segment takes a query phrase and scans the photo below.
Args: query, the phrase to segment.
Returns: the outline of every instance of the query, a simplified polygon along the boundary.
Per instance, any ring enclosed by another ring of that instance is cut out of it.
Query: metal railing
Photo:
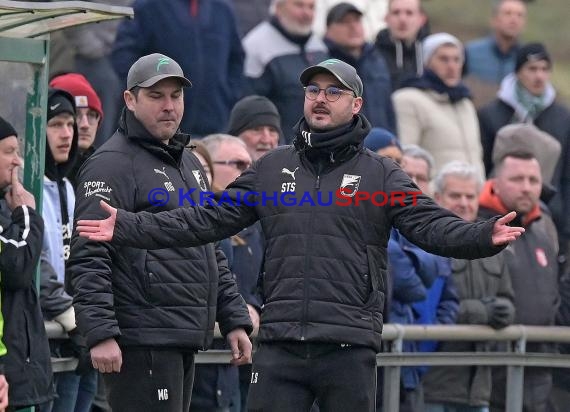
[[[570,368],[570,355],[551,353],[526,353],[526,343],[531,342],[564,343],[570,344],[570,327],[553,327],[514,325],[498,330],[486,326],[466,325],[431,325],[427,326],[411,325],[385,324],[383,332],[383,340],[389,342],[388,351],[377,355],[377,365],[384,367],[383,410],[397,412],[399,408],[400,390],[400,370],[402,366],[443,366],[448,365],[459,366],[464,365],[507,366],[506,412],[521,412],[523,399],[524,367],[545,367]],[[419,341],[423,340],[480,342],[485,341],[510,342],[511,351],[503,352],[438,352],[406,353],[401,351],[404,340]],[[198,352],[195,363],[210,364],[229,363],[230,353],[226,350],[211,350],[204,352]],[[73,370],[78,360],[71,358],[64,359],[52,359],[55,372]],[[46,331],[50,339],[67,337],[62,327],[57,322],[46,322]],[[221,337],[217,329],[216,336]]]

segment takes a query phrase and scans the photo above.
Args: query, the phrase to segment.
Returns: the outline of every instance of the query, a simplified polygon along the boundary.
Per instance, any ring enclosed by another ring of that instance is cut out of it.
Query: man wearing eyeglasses
[[[75,188],[76,184],[76,178],[80,168],[83,164],[95,151],[94,143],[97,131],[103,119],[103,113],[101,101],[99,97],[89,82],[83,75],[76,73],[67,73],[54,77],[49,83],[51,87],[67,91],[74,97],[76,106],[76,119],[79,135],[79,141],[78,145],[79,151],[77,159],[71,171],[69,172],[68,177]]]
[[[159,250],[143,250],[126,247],[111,247],[72,236],[69,266],[77,323],[87,341],[93,367],[102,373],[111,409],[115,411],[134,412],[145,410],[161,412],[189,411],[194,374],[194,353],[211,345],[216,319],[233,352],[232,363],[238,365],[251,360],[251,343],[248,336],[252,329],[247,307],[237,288],[223,252],[212,244],[192,248],[176,246]],[[102,216],[98,200],[104,199],[117,206],[135,212],[142,211],[155,212],[181,207],[181,193],[190,193],[194,202],[199,202],[201,192],[209,190],[204,171],[197,157],[185,149],[190,137],[179,130],[184,111],[184,88],[192,86],[177,62],[165,55],[154,53],[140,58],[130,68],[124,97],[125,105],[117,131],[84,164],[78,177],[76,211],[77,218]]]
[[[479,223],[468,223],[438,206],[427,196],[418,193],[415,203],[410,196],[382,207],[366,202],[351,206],[303,204],[289,205],[267,200],[274,192],[293,192],[298,196],[336,193],[344,187],[352,187],[351,194],[377,192],[418,192],[417,186],[393,161],[363,149],[363,141],[370,129],[369,123],[361,113],[363,85],[353,66],[336,59],[329,59],[303,70],[300,80],[305,89],[304,116],[296,125],[294,145],[278,147],[258,160],[228,187],[224,196],[236,199],[232,205],[227,201],[215,206],[181,208],[163,213],[131,213],[115,209],[102,201],[101,206],[112,215],[103,221],[87,220],[79,221],[77,227],[79,234],[92,240],[114,241],[107,246],[122,245],[157,248],[175,245],[194,245],[228,237],[259,220],[266,239],[264,267],[260,280],[264,301],[258,338],[260,343],[253,365],[248,403],[249,412],[305,412],[317,400],[321,410],[329,412],[374,411],[376,388],[376,354],[380,349],[387,290],[386,246],[392,224],[412,240],[431,252],[461,258],[474,258],[496,254],[525,230],[506,225],[515,217],[514,213]],[[238,197],[253,191],[260,193],[248,202],[237,202]]]

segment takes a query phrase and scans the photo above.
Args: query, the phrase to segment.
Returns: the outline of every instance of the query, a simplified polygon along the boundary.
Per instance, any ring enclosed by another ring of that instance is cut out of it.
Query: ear
[[[435,192],[434,195],[434,199],[436,202],[436,203],[440,204],[441,200],[441,194],[439,192]]]
[[[124,100],[127,107],[130,111],[134,111],[136,102],[136,96],[131,91],[127,90],[125,90],[123,96],[124,96]]]
[[[355,97],[353,101],[353,106],[352,111],[353,115],[359,113],[362,107],[363,103],[363,98],[361,97]]]

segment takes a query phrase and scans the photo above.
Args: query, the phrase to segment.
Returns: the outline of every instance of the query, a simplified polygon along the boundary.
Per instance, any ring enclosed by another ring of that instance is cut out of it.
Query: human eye
[[[334,96],[336,97],[341,95],[342,94],[342,90],[340,88],[334,87],[328,87],[326,90],[326,94],[331,95],[329,96]]]

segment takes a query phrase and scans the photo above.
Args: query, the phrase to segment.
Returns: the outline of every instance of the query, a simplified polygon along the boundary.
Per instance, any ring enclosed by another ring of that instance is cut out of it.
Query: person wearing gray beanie
[[[276,147],[279,140],[283,138],[283,134],[281,128],[281,118],[277,108],[270,100],[265,97],[256,95],[252,95],[243,98],[235,104],[231,112],[228,127],[228,134],[241,138],[246,143],[247,149],[253,160],[257,160],[268,151]]]

